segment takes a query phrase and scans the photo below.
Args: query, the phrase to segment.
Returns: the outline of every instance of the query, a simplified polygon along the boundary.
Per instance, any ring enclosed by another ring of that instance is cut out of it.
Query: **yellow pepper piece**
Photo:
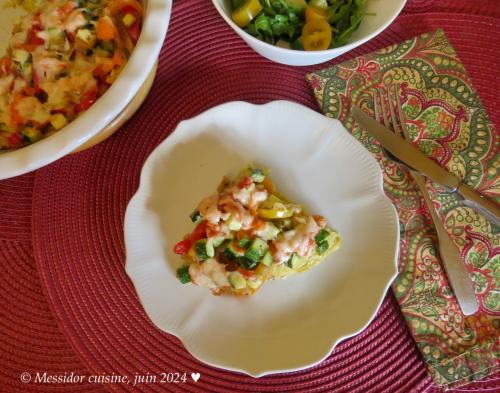
[[[305,50],[308,51],[327,50],[332,40],[332,30],[330,24],[325,20],[316,19],[308,22],[304,25],[302,32],[302,42]]]
[[[284,207],[282,208],[262,209],[258,209],[258,215],[260,218],[269,219],[276,219],[287,218],[291,217],[294,213],[293,210]]]
[[[262,203],[257,211],[259,217],[265,219],[282,219],[292,217],[296,213],[301,211],[302,209],[299,205],[291,204],[285,202],[274,194],[272,194]]]
[[[305,18],[306,22],[310,22],[314,20],[322,20],[327,21],[328,19],[328,11],[317,7],[315,6],[308,6],[306,9],[305,14]]]
[[[58,113],[51,116],[50,121],[51,125],[57,130],[61,129],[62,128],[68,124],[68,122],[66,118],[63,114]]]
[[[136,17],[132,14],[131,13],[127,13],[122,19],[123,24],[127,27],[131,27],[134,23],[136,21]]]
[[[262,11],[263,7],[259,0],[246,0],[241,6],[232,13],[232,18],[235,23],[240,27],[245,27],[249,23]]]

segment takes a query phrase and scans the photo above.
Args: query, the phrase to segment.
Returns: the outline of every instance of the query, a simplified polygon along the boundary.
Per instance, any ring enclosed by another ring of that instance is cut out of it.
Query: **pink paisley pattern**
[[[424,153],[474,188],[500,201],[500,135],[489,120],[464,68],[443,32],[438,30],[307,76],[320,106],[327,116],[337,118],[377,157],[384,174],[384,189],[398,210],[401,226],[399,274],[392,287],[414,338],[427,364],[434,381],[440,385],[457,386],[500,370],[500,229],[466,206],[453,194],[436,184],[427,183],[444,225],[458,247],[474,283],[475,291],[480,303],[480,312],[466,318],[461,312],[450,288],[437,251],[435,230],[432,226],[428,210],[409,172],[388,159],[377,143],[355,124],[350,114],[351,101],[373,114],[374,91],[385,85],[400,85],[399,92],[406,118],[406,125],[413,143]]]

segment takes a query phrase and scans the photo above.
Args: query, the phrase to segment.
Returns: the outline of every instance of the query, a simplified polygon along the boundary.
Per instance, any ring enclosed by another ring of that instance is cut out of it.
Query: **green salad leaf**
[[[339,6],[332,5],[329,9],[329,21],[332,27],[334,33],[331,45],[332,48],[345,45],[348,39],[351,36],[353,32],[357,30],[362,20],[366,14],[365,10],[366,0],[346,0]]]
[[[345,45],[353,32],[357,30],[362,20],[366,15],[366,0],[260,0],[263,9],[244,29],[250,34],[261,40],[274,45],[281,40],[289,43],[292,49],[304,50],[300,40],[305,20],[305,8],[310,5],[328,11],[328,21],[332,29],[332,41],[329,48]],[[246,0],[230,0],[234,10],[240,7]]]

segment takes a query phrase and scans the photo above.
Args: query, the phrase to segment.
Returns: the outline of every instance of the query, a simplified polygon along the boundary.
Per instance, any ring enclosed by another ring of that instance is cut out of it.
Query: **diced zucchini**
[[[250,278],[252,279],[248,279],[247,284],[248,287],[252,289],[258,289],[262,284],[262,280],[258,278]]]
[[[226,257],[231,261],[235,261],[236,260],[240,257],[244,255],[245,254],[238,249],[237,249],[233,243],[230,243],[224,252]]]
[[[190,218],[192,222],[196,224],[200,222],[202,220],[202,216],[198,209],[196,209],[190,214]]]
[[[324,240],[318,244],[316,248],[316,252],[320,255],[327,251],[329,247],[329,245],[328,241]]]
[[[247,284],[247,283],[245,279],[241,273],[237,271],[232,271],[234,272],[230,272],[228,276],[228,280],[232,287],[237,290],[246,288]]]
[[[292,225],[292,220],[289,218],[285,218],[287,219],[282,219],[274,221],[275,224],[279,229],[284,231],[285,230],[291,229]]]
[[[28,81],[31,81],[33,76],[33,68],[32,63],[28,61],[21,65],[22,70],[22,74],[24,79]]]
[[[286,263],[286,267],[287,266],[292,269],[294,269],[298,267],[301,263],[302,262],[299,256],[295,253],[294,252]]]
[[[246,255],[239,258],[238,259],[238,263],[245,269],[249,270],[253,270],[258,267],[259,262],[249,258]]]
[[[57,130],[61,129],[62,128],[68,124],[68,122],[66,118],[63,114],[58,113],[51,116],[50,121],[51,125]]]
[[[250,246],[251,240],[246,236],[244,237],[238,241],[238,246],[242,248],[246,248]]]
[[[94,33],[90,30],[88,29],[79,29],[76,34],[76,42],[80,48],[85,49],[89,49],[94,47],[96,42],[96,37]]]
[[[280,232],[280,229],[276,227],[277,226],[270,222],[266,222],[266,225],[264,230],[260,233],[260,237],[266,241],[270,240],[275,239]]]
[[[129,27],[133,25],[136,20],[136,18],[133,14],[129,13],[127,13],[122,19],[123,24],[127,27]]]
[[[259,238],[255,238],[245,253],[245,257],[256,263],[260,262],[264,255],[268,250],[268,246],[267,242]]]
[[[48,44],[49,48],[55,48],[63,46],[65,44],[66,38],[63,30],[60,29],[56,27],[50,27],[47,29],[48,35]]]
[[[191,280],[189,273],[189,266],[186,265],[177,269],[177,276],[182,284],[185,284],[190,282]]]
[[[95,52],[96,56],[101,57],[108,58],[112,57],[113,54],[112,51],[108,51],[100,47],[96,47],[95,50]]]
[[[221,236],[216,236],[218,237],[213,237],[208,239],[211,243],[214,249],[218,247],[224,242],[225,238]]]
[[[22,136],[30,142],[34,142],[38,140],[42,137],[42,134],[40,130],[33,128],[26,128],[21,131]]]
[[[268,251],[267,251],[261,261],[261,263],[267,266],[271,266],[273,259],[271,253]]]
[[[317,245],[318,245],[328,238],[329,234],[329,231],[325,229],[321,229],[316,235],[315,237],[315,241]]]
[[[111,52],[113,52],[115,48],[113,41],[104,40],[100,40],[99,43],[99,47],[106,51]]]
[[[252,167],[248,168],[248,174],[249,176],[252,180],[253,181],[257,183],[263,182],[266,176],[263,170],[256,168],[250,168]]]
[[[21,65],[23,65],[26,63],[30,60],[30,54],[28,51],[21,49],[14,49],[12,53],[12,58],[13,60]]]
[[[238,231],[241,229],[242,225],[242,223],[233,216],[230,216],[228,220],[227,219],[226,224],[230,230],[234,231]]]
[[[206,239],[198,240],[195,244],[195,251],[196,255],[200,261],[204,261],[207,259],[211,258],[215,255],[214,248],[211,242]]]

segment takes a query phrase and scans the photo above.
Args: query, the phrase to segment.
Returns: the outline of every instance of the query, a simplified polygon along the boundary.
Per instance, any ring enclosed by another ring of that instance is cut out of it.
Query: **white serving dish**
[[[166,34],[171,14],[172,0],[148,0],[145,4],[145,14],[141,34],[138,42],[130,59],[118,78],[103,96],[90,108],[86,112],[55,134],[26,147],[10,151],[0,152],[0,180],[20,175],[32,171],[48,164],[78,149],[102,132],[119,117],[125,117],[123,111],[139,93],[141,99],[145,98],[145,85],[149,88],[156,62]],[[13,23],[22,12],[18,9],[12,8],[0,8],[0,56],[4,53],[6,42],[9,38],[12,30]],[[0,7],[4,4],[0,0]],[[135,108],[139,107],[136,102]]]

